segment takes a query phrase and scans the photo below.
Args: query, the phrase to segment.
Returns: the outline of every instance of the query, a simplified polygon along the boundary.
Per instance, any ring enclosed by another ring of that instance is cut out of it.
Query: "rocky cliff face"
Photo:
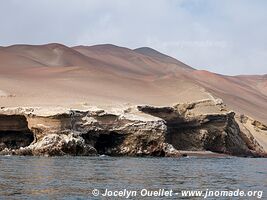
[[[266,156],[267,148],[267,129],[266,125],[262,124],[262,123],[247,116],[243,115],[238,115],[234,117],[240,128],[241,134],[243,140],[251,151],[257,154],[264,155]]]
[[[104,154],[116,156],[122,155],[137,156],[149,155],[152,156],[179,156],[179,152],[172,147],[172,145],[165,143],[166,130],[167,130],[164,120],[135,111],[135,115],[126,110],[118,110],[108,112],[100,109],[85,111],[70,110],[60,111],[61,113],[52,114],[50,113],[43,115],[38,113],[45,113],[45,111],[35,110],[28,111],[26,110],[12,110],[8,109],[5,113],[17,113],[12,115],[6,115],[11,119],[10,124],[18,119],[23,118],[26,126],[31,132],[34,137],[31,144],[27,143],[19,145],[14,148],[7,148],[2,151],[2,154],[35,155],[88,155]],[[11,131],[18,131],[14,127]],[[16,136],[20,139],[20,134]],[[5,141],[2,141],[4,146]]]
[[[26,117],[22,115],[4,115],[0,114],[0,151],[1,151],[6,148],[11,148],[9,149],[18,148],[22,146],[26,146],[30,145],[33,140],[33,134],[29,128],[28,129],[28,125]]]
[[[231,111],[226,111],[224,106],[221,104],[216,105],[213,101],[208,100],[206,101],[198,102],[190,104],[179,104],[172,107],[164,107],[158,108],[147,106],[138,106],[139,110],[161,118],[166,121],[167,129],[167,134],[166,141],[171,144],[177,149],[182,150],[197,151],[206,150],[219,153],[241,156],[250,156],[258,154],[254,151],[253,153],[249,148],[248,145],[245,141],[245,137],[235,120],[235,113]],[[210,114],[207,110],[211,111]]]
[[[172,107],[139,106],[126,108],[110,109],[105,110],[93,107],[83,110],[69,110],[58,108],[49,109],[33,108],[4,108],[0,110],[0,148],[1,154],[29,155],[92,155],[103,154],[115,156],[120,156],[124,155],[133,156],[180,156],[179,150],[201,151],[205,150],[233,155],[244,156],[262,156],[266,155],[266,149],[263,143],[257,141],[261,139],[252,133],[255,128],[261,131],[262,137],[266,137],[266,126],[256,121],[250,121],[244,117],[237,117],[234,112],[226,110],[221,101],[203,100],[203,101],[185,104],[178,104]]]

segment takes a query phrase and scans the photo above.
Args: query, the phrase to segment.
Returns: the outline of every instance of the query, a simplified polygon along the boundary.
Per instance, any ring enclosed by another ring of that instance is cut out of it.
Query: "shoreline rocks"
[[[251,130],[245,129],[244,121],[244,117],[240,121],[233,111],[228,111],[222,103],[219,104],[210,100],[203,100],[203,101],[185,104],[179,104],[169,107],[142,106],[104,110],[99,108],[93,107],[83,110],[72,110],[61,108],[6,108],[0,109],[0,154],[5,155],[43,155],[48,156],[77,155],[84,156],[104,154],[112,156],[142,156],[181,157],[182,155],[178,150],[189,151],[207,151],[238,156],[255,156],[257,157],[266,156],[266,149],[254,137]],[[252,127],[257,125],[257,130],[264,132],[266,126],[255,120],[250,123]]]

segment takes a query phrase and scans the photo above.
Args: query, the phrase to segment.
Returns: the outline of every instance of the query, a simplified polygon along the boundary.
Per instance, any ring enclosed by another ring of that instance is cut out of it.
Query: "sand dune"
[[[154,50],[146,47],[133,50],[126,48],[113,45],[77,46],[72,48],[59,44],[49,44],[45,45],[16,45],[0,48],[0,91],[4,91],[9,94],[15,94],[11,97],[0,97],[0,106],[45,106],[58,105],[72,107],[78,107],[84,105],[111,105],[134,104],[170,105],[180,102],[187,102],[218,97],[223,99],[227,106],[235,110],[267,123],[267,75],[259,76],[225,76],[205,71],[196,70],[177,60]]]

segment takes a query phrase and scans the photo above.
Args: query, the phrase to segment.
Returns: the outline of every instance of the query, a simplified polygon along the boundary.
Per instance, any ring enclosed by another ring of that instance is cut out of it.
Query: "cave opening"
[[[194,123],[190,124],[189,122],[178,123],[175,121],[168,121],[166,125],[167,125],[167,127],[166,142],[170,144],[175,148],[179,150],[189,151],[193,151],[201,149],[203,149],[204,141],[200,138],[202,138],[200,131],[200,129],[205,127],[199,127],[194,125]]]
[[[85,143],[90,145],[94,147],[99,155],[100,154],[101,154],[113,156],[117,155],[116,148],[117,147],[121,144],[122,144],[125,138],[125,135],[123,134],[118,133],[114,131],[93,131],[93,130],[81,135],[82,137],[85,141]]]
[[[30,131],[0,131],[0,151],[4,149],[5,148],[16,149],[30,145],[34,140],[34,136],[32,132]]]
[[[117,147],[123,142],[124,138],[124,136],[123,135],[113,131],[103,134],[100,134],[98,138],[97,136],[95,143],[95,146],[94,146],[98,153],[99,154],[111,155],[115,155],[116,153],[116,147]]]

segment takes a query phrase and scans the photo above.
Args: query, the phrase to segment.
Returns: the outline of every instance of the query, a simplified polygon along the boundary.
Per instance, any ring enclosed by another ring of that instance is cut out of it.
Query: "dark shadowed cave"
[[[33,142],[34,138],[33,133],[29,131],[30,132],[18,131],[0,131],[0,150],[2,150],[7,147],[8,148],[17,149],[21,147],[24,147],[29,145]]]
[[[86,134],[83,134],[82,136],[85,140],[86,143],[92,145],[97,150],[98,154],[112,155],[114,154],[114,150],[113,152],[112,149],[117,147],[118,146],[124,141],[125,137],[126,136],[113,131],[107,132],[103,132],[91,131]]]

